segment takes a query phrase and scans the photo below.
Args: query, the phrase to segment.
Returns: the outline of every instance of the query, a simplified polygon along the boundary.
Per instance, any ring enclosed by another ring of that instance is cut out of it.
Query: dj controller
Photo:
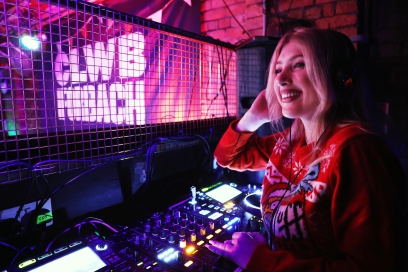
[[[265,233],[259,207],[260,190],[253,185],[239,186],[233,183],[227,184],[221,182],[197,191],[195,187],[191,187],[191,197],[173,205],[163,212],[157,213],[133,226],[114,229],[114,234],[104,238],[97,235],[91,235],[82,240],[74,241],[66,245],[49,251],[44,254],[22,261],[5,271],[33,272],[54,271],[97,271],[101,272],[132,271],[200,271],[204,272],[223,271],[235,271],[238,267],[230,261],[208,250],[205,246],[212,239],[222,242],[231,238],[232,233],[238,231],[247,231]]]

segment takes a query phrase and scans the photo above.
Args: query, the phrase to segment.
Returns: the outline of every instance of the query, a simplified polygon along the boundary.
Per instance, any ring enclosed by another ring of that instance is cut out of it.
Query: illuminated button
[[[187,262],[183,265],[186,267],[188,267],[192,265],[193,264],[193,260],[192,262],[191,260]]]
[[[224,208],[227,209],[232,209],[233,208],[235,204],[232,202],[228,202],[224,204]]]
[[[208,210],[201,210],[199,213],[199,214],[204,215],[206,215],[210,213],[210,211]]]
[[[215,206],[212,204],[211,204],[207,207],[212,208]]]
[[[107,249],[108,247],[106,243],[101,243],[96,245],[96,250],[99,251],[103,251]]]
[[[179,247],[181,248],[185,248],[186,246],[186,240],[184,239],[180,239],[179,243]]]
[[[56,252],[56,254],[65,250],[69,248],[66,246],[59,248],[54,251],[55,254]]]
[[[200,246],[204,244],[205,242],[201,240],[202,241],[197,242],[197,245]]]
[[[77,241],[72,243],[68,246],[71,248],[80,244],[82,244],[82,242],[81,241]]]
[[[168,261],[177,257],[178,255],[178,251],[176,251],[172,248],[169,248],[158,255],[157,257],[159,260],[163,260],[167,262]]]
[[[24,261],[24,262],[19,264],[19,268],[23,268],[33,264],[36,262],[36,259],[32,259],[30,260]]]
[[[215,206],[214,209],[217,210],[221,208],[219,206]]]
[[[223,214],[218,212],[216,212],[207,217],[210,219],[215,220],[222,216],[223,216]]]
[[[225,229],[230,225],[226,224],[221,227],[224,229]]]
[[[190,247],[186,248],[185,252],[189,254],[190,254],[195,251],[195,247],[193,246],[188,246]]]
[[[139,266],[143,265],[143,262],[140,262],[136,265]]]
[[[206,239],[210,240],[210,238],[211,240],[214,236],[211,234],[207,236]]]
[[[217,229],[215,232],[217,234],[218,234],[223,231],[221,229]]]
[[[41,260],[47,258],[47,257],[52,256],[52,252],[48,252],[50,253],[47,253],[37,258],[39,260]]]
[[[240,222],[240,218],[238,217],[233,218],[235,219],[230,220],[227,224],[231,226],[232,225],[236,223],[239,223]]]

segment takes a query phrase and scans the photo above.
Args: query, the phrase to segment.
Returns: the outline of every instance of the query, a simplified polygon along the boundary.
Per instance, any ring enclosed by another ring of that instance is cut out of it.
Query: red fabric
[[[263,138],[253,137],[252,133],[239,133],[234,130],[237,121],[234,121],[224,135],[216,149],[214,155],[220,165],[241,171],[266,169],[264,178],[261,205],[265,228],[272,234],[275,250],[271,250],[267,245],[259,246],[252,255],[247,267],[246,272],[279,271],[349,271],[398,271],[397,262],[400,251],[398,242],[402,241],[401,231],[403,219],[401,201],[404,197],[405,187],[405,177],[399,161],[390,149],[376,136],[363,130],[357,125],[350,125],[337,129],[322,148],[318,161],[310,166],[309,155],[315,143],[306,144],[301,140],[289,145],[288,138],[288,131]]]

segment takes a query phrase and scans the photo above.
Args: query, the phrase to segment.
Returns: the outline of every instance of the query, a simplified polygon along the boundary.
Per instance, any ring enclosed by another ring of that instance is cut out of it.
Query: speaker
[[[261,36],[255,36],[239,44],[236,49],[238,61],[238,79],[239,105],[239,115],[241,118],[251,106],[253,102],[260,92],[266,88],[268,72],[268,67],[273,53],[280,38]],[[264,171],[242,171],[244,172],[235,173],[237,180],[244,180],[242,181],[261,185],[264,174]],[[269,124],[265,124],[257,130],[256,135],[263,137],[273,133]]]
[[[249,108],[254,100],[261,91],[266,88],[268,66],[279,39],[279,38],[263,36],[256,36],[244,41],[238,45],[236,50],[238,59],[238,77],[239,107],[239,116],[242,116]]]

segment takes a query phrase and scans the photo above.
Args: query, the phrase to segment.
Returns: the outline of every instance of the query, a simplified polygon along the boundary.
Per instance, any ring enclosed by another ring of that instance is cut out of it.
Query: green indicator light
[[[16,128],[15,126],[15,122],[11,120],[11,121],[9,120],[4,122],[6,122],[6,125],[8,136],[16,136],[17,134]]]
[[[28,260],[24,262],[19,264],[19,268],[23,268],[28,266],[31,265],[36,262],[36,259],[30,259],[32,260]]]
[[[43,213],[37,216],[36,224],[38,225],[52,221],[53,217],[51,212],[45,212],[47,213]]]
[[[222,184],[222,182],[219,182],[211,186],[203,188],[203,189],[200,190],[203,192],[205,192],[217,186]]]

